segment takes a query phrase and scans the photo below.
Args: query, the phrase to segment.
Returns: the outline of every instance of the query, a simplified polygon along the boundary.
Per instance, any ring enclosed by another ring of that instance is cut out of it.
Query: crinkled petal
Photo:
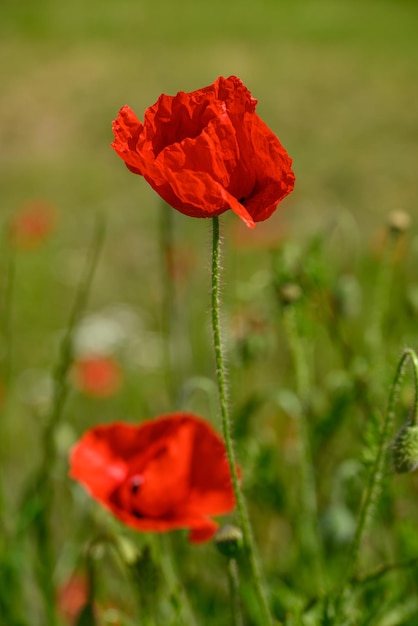
[[[278,203],[286,197],[294,188],[295,178],[292,168],[292,161],[278,139],[258,116],[255,114],[248,129],[251,134],[251,141],[254,151],[254,157],[253,164],[256,180],[253,191],[244,203],[246,208],[256,223],[265,220],[274,212]]]
[[[126,105],[120,109],[117,119],[113,121],[112,126],[114,137],[114,141],[111,145],[120,157],[128,164],[135,168],[137,173],[142,174],[140,167],[141,161],[138,157],[138,144],[143,135],[144,127],[130,107]]]
[[[251,96],[250,92],[239,78],[235,76],[231,76],[227,78],[219,77],[214,84],[215,92],[218,99],[225,102],[229,113],[234,116],[242,116],[246,113],[252,113],[255,111],[257,100]]]
[[[221,214],[231,208],[250,227],[254,227],[254,221],[247,209],[219,183],[214,180],[210,174],[188,170],[180,170],[176,172],[166,171],[167,183],[161,187],[156,187],[149,181],[151,185],[169,204],[183,213],[192,217],[213,217]]]
[[[145,113],[143,126],[128,107],[122,108],[114,125],[115,140],[112,146],[132,172],[143,175],[152,188],[171,206],[184,214],[194,217],[213,217],[231,209],[250,227],[270,216],[284,197],[294,188],[294,175],[291,168],[291,160],[277,138],[255,113],[256,101],[239,78],[232,76],[228,78],[219,77],[211,86],[188,93],[180,92],[174,97],[163,95]]]

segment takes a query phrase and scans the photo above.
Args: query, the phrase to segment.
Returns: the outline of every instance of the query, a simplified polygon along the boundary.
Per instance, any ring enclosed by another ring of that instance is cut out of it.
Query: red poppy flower
[[[83,484],[92,497],[99,501],[124,523],[140,531],[162,532],[182,528],[190,528],[189,540],[195,543],[210,540],[218,526],[209,516],[227,513],[234,508],[234,497],[224,444],[221,439],[207,422],[191,414],[176,413],[135,425],[120,423],[98,426],[86,432],[70,453],[70,476]]]
[[[80,574],[74,574],[63,586],[59,588],[57,602],[59,611],[65,618],[69,624],[75,624],[78,616],[85,605],[88,597],[88,583],[86,577]]]
[[[111,357],[97,356],[85,357],[75,362],[73,369],[74,383],[79,390],[87,395],[99,398],[109,397],[117,392],[121,385],[121,371],[119,365]]]
[[[257,102],[238,77],[232,76],[228,78],[220,77],[212,85],[190,93],[179,92],[175,97],[162,94],[156,103],[145,111],[143,125],[128,106],[123,106],[112,126],[115,138],[112,146],[132,172],[142,175],[157,193],[169,204],[180,212],[193,217],[214,217],[231,208],[249,227],[268,218],[275,210],[279,202],[293,190],[295,178],[291,168],[292,161],[278,139],[255,112]]]
[[[25,204],[22,208],[12,219],[10,225],[10,237],[12,241],[18,248],[29,249],[36,248],[45,241],[54,229],[56,218],[55,209],[50,205],[42,201],[32,201]]]

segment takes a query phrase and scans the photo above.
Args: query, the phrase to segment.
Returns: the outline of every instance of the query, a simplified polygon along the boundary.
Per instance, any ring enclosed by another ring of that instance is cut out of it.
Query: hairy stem
[[[381,427],[375,459],[371,468],[359,515],[355,533],[350,548],[343,584],[337,597],[335,623],[338,624],[342,614],[342,604],[343,598],[348,589],[356,567],[361,543],[371,512],[377,501],[383,477],[384,464],[386,447],[393,428],[395,413],[395,405],[398,398],[400,386],[404,370],[408,360],[412,363],[414,376],[415,394],[413,411],[415,416],[418,409],[418,359],[413,349],[406,348],[399,361],[391,387],[389,397],[387,410]]]
[[[260,571],[255,551],[255,546],[244,496],[240,488],[238,477],[236,459],[232,434],[232,426],[229,413],[226,374],[222,345],[220,315],[220,246],[221,242],[219,222],[219,217],[213,217],[212,272],[212,281],[211,300],[213,337],[222,426],[223,435],[225,443],[232,481],[244,542],[245,548],[249,563],[251,575],[263,618],[262,626],[272,626],[273,623],[262,582]]]

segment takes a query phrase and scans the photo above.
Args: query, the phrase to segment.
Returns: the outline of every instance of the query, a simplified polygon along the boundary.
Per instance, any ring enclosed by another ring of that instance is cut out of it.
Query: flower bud
[[[299,285],[295,283],[284,283],[279,289],[279,297],[281,302],[283,306],[290,305],[299,300],[302,295],[302,291]]]
[[[392,456],[395,472],[400,473],[413,472],[418,466],[418,426],[407,423],[401,428],[392,445]]]
[[[391,233],[396,236],[402,234],[407,231],[410,227],[411,221],[410,215],[401,209],[398,209],[391,212],[388,217],[388,226]]]
[[[214,537],[214,541],[216,546],[221,553],[228,558],[235,558],[241,553],[243,542],[243,537],[242,532],[238,527],[231,525],[224,525],[218,529]]]

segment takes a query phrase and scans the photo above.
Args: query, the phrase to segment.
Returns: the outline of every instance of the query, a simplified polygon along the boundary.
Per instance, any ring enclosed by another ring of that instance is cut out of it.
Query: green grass
[[[104,401],[90,399],[73,390],[64,411],[65,425],[57,432],[59,457],[54,473],[53,543],[57,556],[55,583],[60,584],[83,559],[83,548],[93,532],[104,526],[119,529],[66,478],[68,447],[83,430],[97,423],[125,419],[133,422],[172,410],[158,358],[163,296],[159,265],[160,202],[144,180],[129,173],[111,149],[111,123],[122,104],[129,104],[140,116],[161,94],[198,89],[221,75],[238,74],[259,102],[257,111],[280,138],[294,160],[297,186],[270,221],[247,234],[234,215],[225,214],[225,317],[237,451],[275,615],[295,625],[321,624],[309,559],[300,549],[296,418],[300,405],[277,289],[290,280],[302,285],[303,298],[296,308],[310,374],[309,415],[328,580],[336,585],[344,572],[346,544],[351,535],[366,472],[363,461],[377,440],[371,413],[384,413],[390,381],[403,346],[417,347],[417,241],[418,83],[417,3],[409,1],[288,0],[239,1],[73,1],[7,1],[0,10],[0,182],[3,225],[27,201],[37,197],[53,204],[58,210],[57,228],[50,240],[36,251],[17,251],[14,301],[12,305],[12,374],[0,426],[3,482],[10,511],[9,530],[18,518],[22,490],[41,460],[41,437],[45,405],[33,400],[50,374],[68,318],[97,212],[106,214],[108,234],[91,293],[88,312],[112,316],[120,305],[134,316],[136,325],[118,352],[126,380],[121,394]],[[178,304],[176,373],[180,387],[195,377],[215,378],[208,319],[209,291],[210,223],[174,214],[175,241],[184,255],[185,278],[176,285]],[[416,475],[394,476],[387,471],[384,494],[362,549],[359,571],[365,574],[381,564],[418,555],[416,528]],[[181,534],[173,536],[181,576],[202,625],[229,625],[224,564],[211,545],[190,548]],[[416,566],[363,587],[350,598],[352,625],[415,626]],[[376,278],[381,266],[382,234],[388,212],[399,207],[409,212],[414,226],[397,247],[380,354],[371,354],[367,336],[373,317]],[[12,554],[24,590],[25,626],[44,626],[41,604],[34,578],[34,544],[28,537],[12,552],[0,543],[0,555]],[[132,612],[134,607],[123,572],[107,554],[99,564],[99,597]],[[214,420],[208,385],[197,389],[182,405]],[[412,388],[408,381],[402,389],[397,428],[410,407]],[[2,246],[0,294],[5,295],[7,247]],[[255,623],[250,591],[244,584],[248,625]],[[311,601],[313,609],[299,622],[295,608]],[[149,537],[130,535],[140,548]]]

